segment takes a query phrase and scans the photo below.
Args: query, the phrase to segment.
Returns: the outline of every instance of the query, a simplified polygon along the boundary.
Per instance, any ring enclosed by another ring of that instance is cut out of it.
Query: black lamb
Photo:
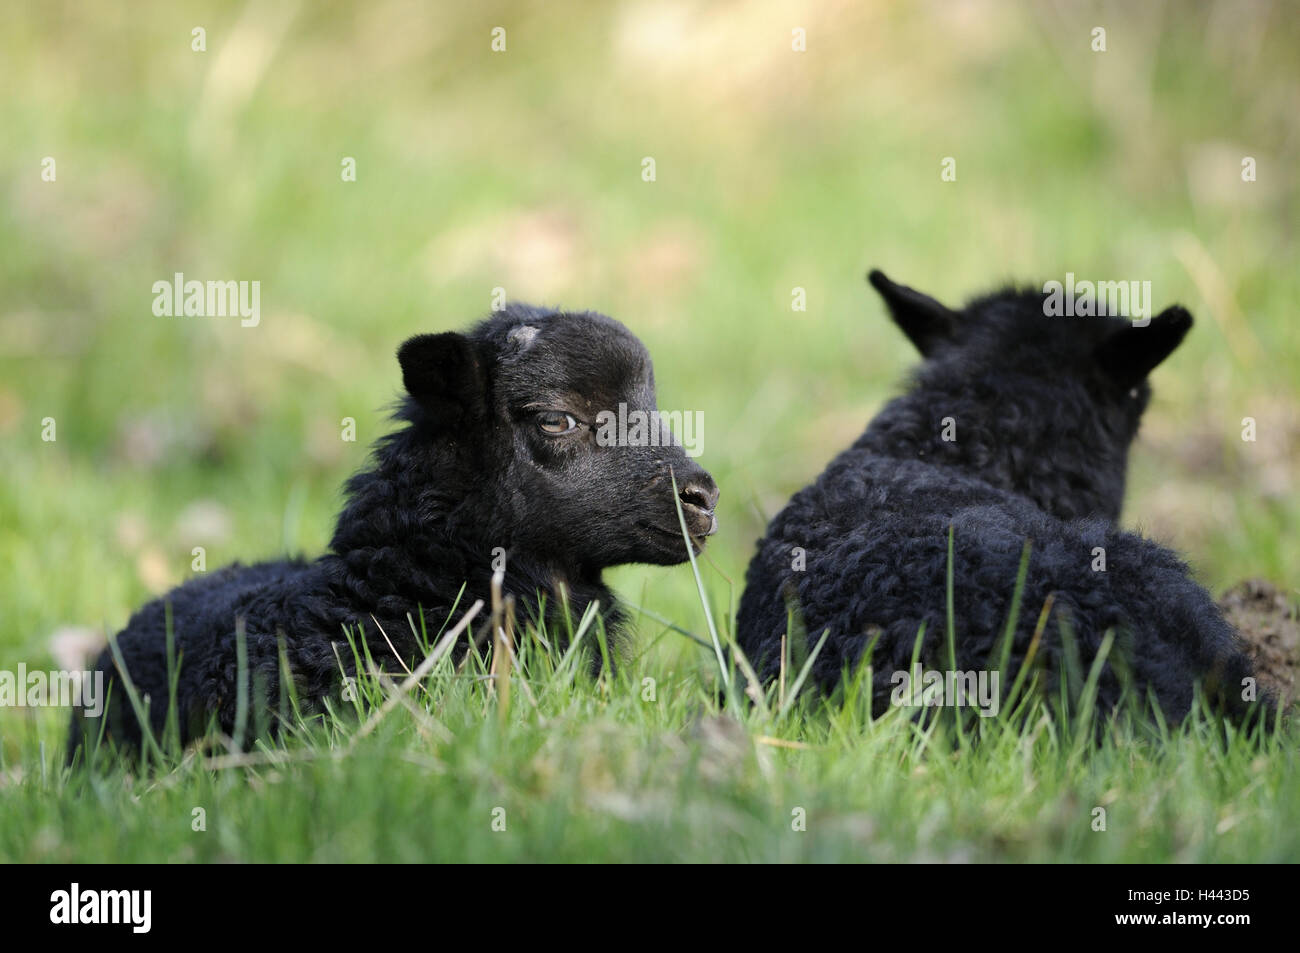
[[[920,634],[920,662],[927,671],[951,671],[946,600],[951,527],[955,660],[958,673],[997,669],[1026,541],[1030,552],[1003,692],[1027,657],[1041,609],[1052,596],[1050,616],[1034,653],[1054,691],[1069,659],[1086,676],[1109,629],[1115,640],[1097,684],[1097,711],[1111,712],[1127,692],[1141,704],[1153,699],[1169,720],[1181,720],[1192,708],[1195,682],[1229,712],[1244,712],[1253,693],[1252,671],[1236,634],[1175,552],[1116,526],[1123,498],[1128,451],[1151,393],[1146,376],[1180,344],[1193,322],[1187,310],[1173,306],[1144,324],[1115,316],[1065,317],[1049,316],[1043,291],[1009,289],[976,299],[958,312],[875,271],[869,279],[884,298],[893,319],[924,357],[906,393],[888,403],[859,438],[773,519],[750,564],[736,622],[739,645],[767,679],[781,666],[781,640],[792,618],[803,656],[829,633],[812,669],[816,680],[828,691],[871,650],[873,711],[879,715],[894,700]]]
[[[177,705],[182,742],[197,736],[214,720],[223,732],[234,733],[238,692],[237,624],[245,629],[248,677],[269,709],[280,697],[280,635],[299,700],[310,706],[339,689],[342,675],[353,673],[353,656],[343,630],[360,632],[377,664],[398,670],[393,650],[409,665],[419,650],[411,621],[435,635],[459,598],[460,613],[477,599],[489,600],[492,572],[505,562],[504,592],[514,596],[522,619],[559,621],[562,587],[574,622],[596,601],[611,639],[624,621],[613,594],[602,581],[602,569],[625,563],[676,564],[688,558],[672,490],[674,475],[685,521],[697,547],[716,529],[714,481],[671,436],[657,410],[652,362],[642,343],[617,321],[597,313],[566,313],[514,304],[465,333],[422,334],[405,341],[398,353],[406,393],[395,416],[406,424],[377,443],[372,465],[350,479],[329,553],[320,557],[234,566],[192,579],[136,612],[116,640],[129,676],[141,695],[150,698],[149,719],[155,733],[163,731],[169,698],[166,641],[167,604],[180,660]],[[110,685],[106,735],[123,747],[137,748],[143,738],[110,652],[106,649],[96,666]],[[600,413],[618,411],[661,425],[640,428],[641,441],[598,439]],[[101,728],[97,719],[74,717],[68,755]],[[481,636],[489,625],[486,611],[472,627]]]

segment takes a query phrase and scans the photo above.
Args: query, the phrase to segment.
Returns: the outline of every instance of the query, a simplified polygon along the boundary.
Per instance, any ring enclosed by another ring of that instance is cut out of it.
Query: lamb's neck
[[[946,394],[910,393],[891,400],[876,416],[854,446],[879,455],[900,460],[923,460],[934,464],[951,466],[978,474],[987,480],[1001,485],[999,477],[1010,477],[1012,450],[1005,436],[994,432],[991,423],[972,412],[970,402]],[[1008,482],[1004,489],[1017,489]]]
[[[429,480],[406,473],[398,467],[381,464],[356,474],[347,484],[347,500],[337,522],[331,548],[340,555],[359,549],[394,548],[418,557],[434,541],[451,538],[455,530],[454,516],[463,496],[450,481]]]
[[[561,608],[566,601],[575,627],[590,603],[599,603],[607,622],[616,617],[615,599],[598,572],[582,567],[553,566],[516,550],[501,528],[482,525],[481,514],[490,510],[456,479],[457,468],[447,468],[448,472],[413,475],[396,461],[380,461],[373,467],[357,474],[348,484],[348,501],[339,519],[331,549],[346,569],[353,592],[369,605],[387,598],[433,606],[450,604],[459,594],[462,608],[479,599],[490,603],[492,575],[504,570],[503,592],[515,596],[517,614],[522,620],[540,617],[544,599],[546,616],[562,625]]]
[[[978,400],[972,395],[915,390],[890,402],[871,423],[854,446],[897,460],[919,460],[962,472],[1000,489],[1025,496],[1062,520],[1097,514],[1114,521],[1118,517],[1123,495],[1127,452],[1108,453],[1101,442],[1088,447],[1080,433],[1060,433],[1053,415],[1006,400],[988,408],[986,398]]]

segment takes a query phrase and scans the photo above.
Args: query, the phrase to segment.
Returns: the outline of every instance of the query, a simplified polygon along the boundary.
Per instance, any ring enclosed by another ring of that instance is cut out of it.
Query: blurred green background
[[[724,489],[709,584],[720,601],[736,595],[754,541],[768,516],[857,435],[916,359],[862,279],[871,266],[953,303],[1005,280],[1150,279],[1157,309],[1181,301],[1198,319],[1189,341],[1155,376],[1156,395],[1136,451],[1125,521],[1183,548],[1213,590],[1252,575],[1293,587],[1300,576],[1297,251],[1300,20],[1288,4],[789,3],[431,4],[382,0],[364,4],[7,3],[0,32],[0,287],[0,667],[68,660],[150,597],[189,576],[192,547],[205,546],[209,566],[325,547],[346,476],[361,464],[400,385],[394,350],[412,332],[463,327],[487,312],[496,286],[513,299],[608,312],[641,336],[655,357],[661,408],[704,411],[704,463]],[[244,329],[235,318],[155,318],[152,285],[180,271],[190,278],[261,281],[261,325]],[[612,575],[629,600],[702,632],[690,571],[628,567]],[[674,635],[654,648],[703,665],[696,648]],[[65,713],[53,710],[35,728],[56,740]],[[341,418],[356,418],[357,442],[341,440]],[[1257,419],[1257,442],[1240,440],[1245,416]],[[1241,181],[1244,156],[1257,160],[1257,182]],[[956,182],[940,181],[943,158],[956,159]],[[341,180],[343,158],[356,158],[356,182]],[[807,311],[792,310],[793,288],[806,288]],[[206,52],[191,49],[193,28],[206,29]],[[56,419],[57,441],[41,440],[45,417]],[[42,181],[43,158],[56,159],[56,181]],[[1106,52],[1091,49],[1096,26],[1106,28]],[[505,28],[505,52],[490,49],[496,26]],[[643,158],[655,159],[656,181],[642,180]]]

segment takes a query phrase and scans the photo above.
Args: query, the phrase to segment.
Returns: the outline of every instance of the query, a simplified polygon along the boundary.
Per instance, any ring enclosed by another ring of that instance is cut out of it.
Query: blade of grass
[[[783,720],[793,706],[805,681],[810,673],[814,663],[829,636],[829,628],[823,634],[808,657],[791,687],[790,693],[785,702],[780,709],[777,716],[777,722]]]
[[[483,606],[482,600],[476,600],[457,624],[440,639],[434,649],[399,686],[399,692],[408,693],[419,680],[425,677],[449,651],[462,632],[468,627]],[[350,747],[362,738],[373,732],[380,722],[398,703],[390,697],[371,716],[353,736]]]
[[[728,668],[706,594],[694,552],[694,543],[687,529],[681,505],[680,494],[674,472],[670,467],[670,476],[672,483],[676,511],[706,622],[711,638],[724,688],[730,689]]]

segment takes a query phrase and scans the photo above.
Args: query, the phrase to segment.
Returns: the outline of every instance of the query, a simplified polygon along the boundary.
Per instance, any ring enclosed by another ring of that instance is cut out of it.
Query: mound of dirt
[[[1276,694],[1286,708],[1294,705],[1297,698],[1297,678],[1300,673],[1300,619],[1297,608],[1284,591],[1264,580],[1252,579],[1240,582],[1225,592],[1219,601],[1219,606],[1228,622],[1236,628],[1245,641],[1263,686]]]

